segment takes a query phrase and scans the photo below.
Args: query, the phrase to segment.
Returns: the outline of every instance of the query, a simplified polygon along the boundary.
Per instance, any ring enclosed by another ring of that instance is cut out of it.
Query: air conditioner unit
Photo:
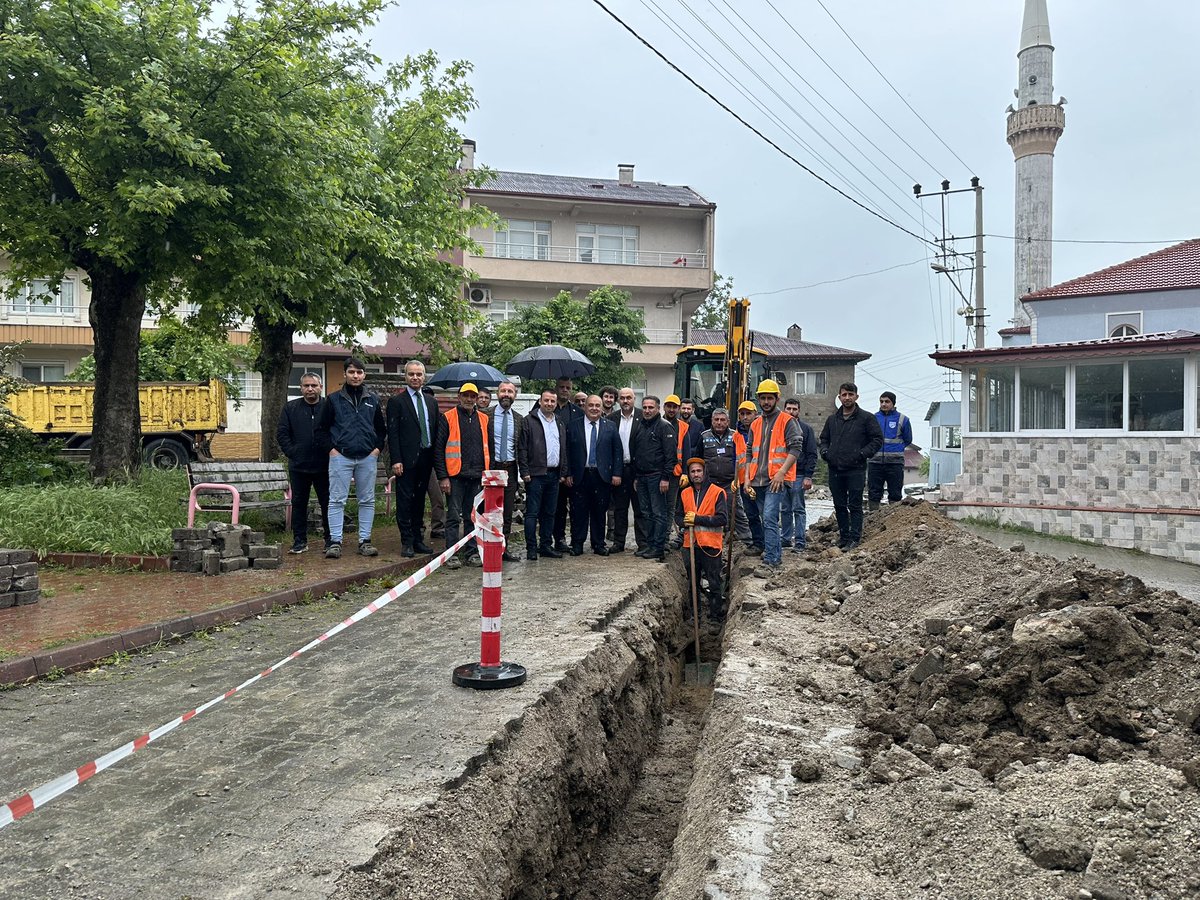
[[[490,304],[492,300],[491,289],[484,287],[472,286],[469,291],[469,300],[472,305],[486,306]]]

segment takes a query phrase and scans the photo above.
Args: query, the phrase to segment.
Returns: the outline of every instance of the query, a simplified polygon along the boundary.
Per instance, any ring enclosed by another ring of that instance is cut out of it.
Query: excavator
[[[770,376],[766,352],[752,348],[752,337],[748,322],[750,302],[747,298],[730,299],[726,344],[691,344],[678,350],[675,366],[675,393],[681,397],[691,397],[696,403],[696,415],[709,427],[713,409],[720,407],[730,410],[732,419],[736,421],[736,409],[743,400],[752,399],[754,386]]]

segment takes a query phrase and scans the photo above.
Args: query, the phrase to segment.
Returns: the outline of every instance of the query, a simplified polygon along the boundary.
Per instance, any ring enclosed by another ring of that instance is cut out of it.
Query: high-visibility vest
[[[720,486],[710,483],[699,508],[695,506],[696,489],[690,486],[682,491],[683,508],[685,513],[692,512],[699,516],[711,516],[715,514],[718,500],[725,492]],[[701,548],[721,552],[723,544],[723,529],[718,526],[697,524],[684,530],[683,535],[683,548],[691,548],[690,535],[693,526],[697,543]]]
[[[732,430],[736,455],[735,477],[734,482],[735,484],[739,483],[741,474],[748,462],[748,450],[746,442],[742,435],[735,430]]]
[[[793,419],[787,412],[779,412],[773,425],[768,450],[768,476],[772,478],[780,471],[787,459],[786,434],[787,425]],[[751,439],[748,446],[748,476],[751,481],[756,477],[759,457],[762,445],[762,427],[763,417],[759,416],[753,420],[750,427]],[[785,475],[785,481],[794,481],[797,466],[793,465]]]
[[[688,430],[689,426],[686,421],[677,418],[673,421],[677,428],[677,462],[674,468],[674,474],[677,478],[682,475],[682,454],[684,443]]]
[[[457,407],[442,414],[448,423],[448,438],[445,449],[446,468],[447,474],[451,477],[456,477],[462,470],[462,455],[461,436],[459,428],[459,418]],[[481,433],[484,462],[484,471],[490,468],[489,444],[487,435],[488,418],[486,414],[477,412]]]

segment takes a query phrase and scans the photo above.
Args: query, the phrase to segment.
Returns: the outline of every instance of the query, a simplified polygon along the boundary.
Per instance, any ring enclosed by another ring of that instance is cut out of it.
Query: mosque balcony
[[[1065,128],[1065,109],[1059,104],[1039,104],[1019,108],[1009,114],[1007,120],[1007,141],[1016,149],[1018,143],[1050,141],[1050,152]]]

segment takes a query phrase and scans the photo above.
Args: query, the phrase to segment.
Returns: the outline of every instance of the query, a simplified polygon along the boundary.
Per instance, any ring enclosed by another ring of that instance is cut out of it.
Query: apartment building
[[[581,299],[592,289],[609,284],[631,293],[631,306],[643,315],[647,341],[640,352],[625,356],[628,363],[643,368],[644,378],[633,384],[636,390],[664,396],[672,390],[675,354],[683,343],[688,320],[712,288],[715,205],[690,187],[635,180],[633,165],[619,165],[614,179],[498,171],[484,186],[469,190],[469,202],[487,206],[504,222],[501,228],[473,230],[471,236],[482,248],[482,255],[467,254],[462,263],[477,274],[469,289],[472,302],[485,316],[499,323],[514,315],[524,305],[545,303],[564,289]],[[464,143],[463,167],[474,167],[475,142]]]

